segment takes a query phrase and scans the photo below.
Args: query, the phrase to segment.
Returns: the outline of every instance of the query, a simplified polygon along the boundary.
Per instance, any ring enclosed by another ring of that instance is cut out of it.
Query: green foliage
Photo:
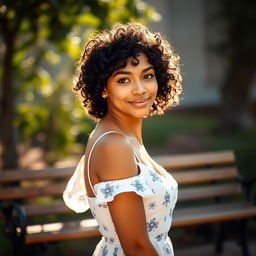
[[[142,22],[158,20],[160,16],[153,7],[140,0],[111,0],[107,1],[101,0],[37,0],[17,1],[2,0],[0,6],[0,20],[4,28],[0,33],[0,37],[6,44],[8,40],[8,33],[14,35],[15,42],[12,66],[14,76],[15,92],[14,98],[16,103],[16,117],[14,124],[18,127],[20,136],[19,140],[29,146],[31,135],[46,149],[48,162],[52,163],[69,151],[76,142],[76,136],[85,140],[90,124],[78,102],[71,93],[72,77],[74,70],[74,62],[78,57],[85,41],[91,33],[99,29],[108,28],[116,22],[125,22],[131,19]]]

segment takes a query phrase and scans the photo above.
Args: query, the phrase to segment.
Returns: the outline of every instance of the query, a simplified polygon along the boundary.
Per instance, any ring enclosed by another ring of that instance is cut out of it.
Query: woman
[[[143,145],[142,136],[142,119],[150,115],[163,114],[168,107],[178,103],[181,90],[181,76],[179,72],[179,59],[169,44],[160,34],[151,32],[141,24],[135,23],[129,23],[125,25],[118,25],[110,30],[103,31],[92,38],[85,47],[78,66],[76,80],[73,89],[82,98],[83,104],[88,114],[97,120],[97,125],[89,137],[85,152],[72,177],[64,193],[64,200],[69,207],[77,212],[82,212],[90,208],[92,213],[99,225],[99,230],[103,236],[96,248],[93,255],[160,256],[173,255],[172,243],[167,235],[171,224],[172,213],[177,197],[177,183],[170,175],[149,156]]]

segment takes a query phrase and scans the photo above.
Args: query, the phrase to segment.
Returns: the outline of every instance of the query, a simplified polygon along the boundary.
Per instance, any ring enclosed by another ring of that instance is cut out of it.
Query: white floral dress
[[[92,256],[124,256],[108,207],[108,202],[113,201],[116,194],[133,191],[141,196],[143,200],[146,217],[148,234],[151,241],[160,256],[174,256],[172,244],[168,236],[168,232],[171,226],[173,210],[177,200],[178,188],[177,183],[169,173],[166,178],[156,172],[153,168],[142,163],[138,162],[140,169],[140,173],[136,176],[120,180],[116,180],[97,183],[93,186],[96,197],[88,197],[85,187],[84,180],[84,155],[80,161],[64,192],[63,197],[67,206],[77,212],[83,212],[90,208],[91,211],[99,226],[99,230],[102,235],[102,239],[98,244]],[[110,131],[103,134],[95,141],[88,158],[88,165],[93,148],[99,139],[106,134],[114,131]]]

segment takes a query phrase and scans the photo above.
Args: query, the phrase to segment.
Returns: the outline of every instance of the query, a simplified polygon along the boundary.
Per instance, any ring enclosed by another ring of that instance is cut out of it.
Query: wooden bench
[[[0,201],[4,202],[0,219],[5,217],[6,221],[5,231],[13,243],[14,250],[14,254],[21,255],[23,251],[27,256],[29,245],[24,250],[24,245],[28,245],[70,239],[91,237],[100,235],[96,221],[89,214],[86,219],[84,214],[80,214],[72,213],[64,204],[61,198],[62,193],[67,183],[67,179],[71,177],[75,167],[67,168],[49,168],[42,170],[34,171],[22,170],[4,171],[0,173]],[[233,151],[220,151],[168,156],[157,156],[153,158],[171,173],[177,181],[179,185],[179,193],[177,205],[173,215],[172,227],[180,227],[210,223],[221,223],[234,220],[238,221],[240,225],[242,250],[244,256],[249,255],[246,238],[246,226],[248,218],[256,216],[256,207],[250,200],[250,191],[253,181],[247,181],[241,178],[235,165],[235,157]],[[33,223],[29,220],[35,216],[50,216],[57,216],[55,221],[42,221],[38,223]],[[219,234],[216,245],[216,251],[220,253],[222,249],[223,233],[223,228],[220,224]],[[43,198],[45,196],[52,199],[46,203],[37,203],[32,200],[34,198]],[[10,186],[9,183],[20,181],[20,186],[14,187]],[[246,196],[243,196],[242,184],[246,185]]]

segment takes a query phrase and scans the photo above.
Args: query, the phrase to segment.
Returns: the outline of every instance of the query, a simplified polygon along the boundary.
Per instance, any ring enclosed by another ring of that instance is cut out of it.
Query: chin
[[[141,111],[140,113],[137,113],[137,116],[134,112],[133,116],[136,118],[145,118],[149,116],[150,112],[149,110],[145,111]]]

